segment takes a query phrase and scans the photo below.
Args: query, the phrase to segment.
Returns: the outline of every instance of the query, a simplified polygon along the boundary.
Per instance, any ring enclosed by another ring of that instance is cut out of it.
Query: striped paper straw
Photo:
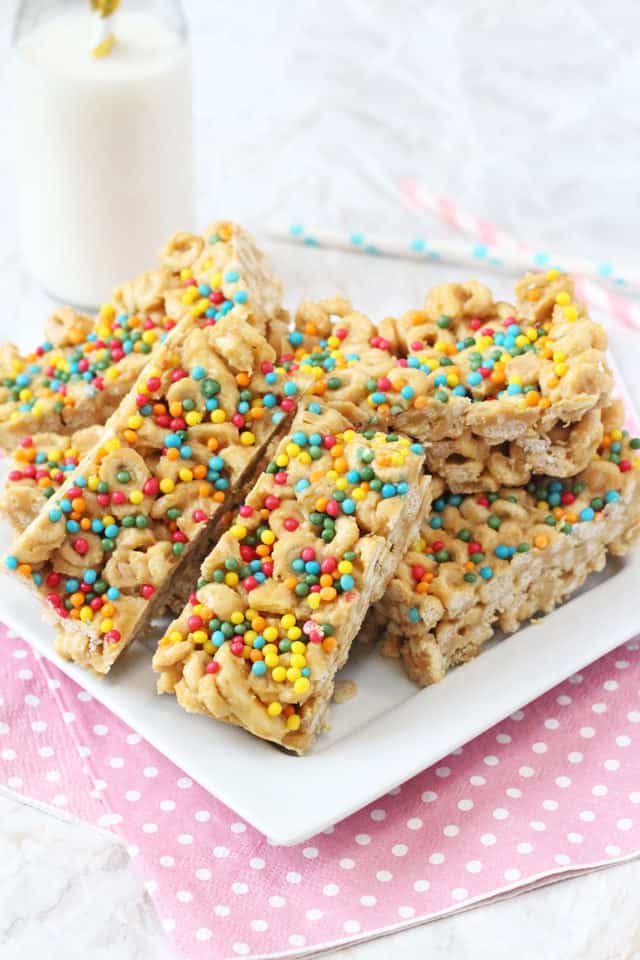
[[[504,241],[506,234],[493,231],[488,221],[477,221],[479,237],[490,235],[501,243],[488,243],[481,239],[460,243],[430,244],[425,236],[415,236],[406,240],[356,232],[345,235],[336,231],[317,229],[310,231],[298,223],[288,227],[275,225],[266,228],[265,234],[273,240],[291,242],[315,247],[422,261],[439,261],[476,269],[481,268],[517,274],[554,267],[564,272],[586,277],[622,291],[640,296],[640,276],[632,280],[629,271],[625,280],[617,276],[600,274],[590,261],[570,257],[555,258],[545,253],[529,251],[512,240],[507,245]],[[443,219],[452,226],[460,221],[453,207],[441,211]]]

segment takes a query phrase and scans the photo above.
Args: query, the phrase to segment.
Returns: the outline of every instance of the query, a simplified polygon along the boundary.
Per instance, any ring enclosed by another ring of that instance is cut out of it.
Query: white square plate
[[[358,683],[358,694],[352,701],[332,707],[330,732],[323,734],[308,757],[294,757],[239,730],[183,711],[172,697],[155,696],[155,677],[150,666],[153,638],[132,648],[104,681],[71,664],[61,661],[52,650],[52,629],[41,620],[38,605],[24,587],[0,579],[0,618],[209,791],[271,839],[285,845],[301,842],[366,805],[427,767],[640,631],[636,594],[640,580],[640,550],[624,562],[612,561],[606,572],[589,581],[589,589],[538,623],[489,648],[477,659],[454,670],[440,684],[421,691],[406,678],[400,664],[356,646],[342,676]],[[442,280],[442,268],[390,259],[376,259],[327,251],[274,247],[274,262],[284,281],[292,305],[304,297],[322,297],[337,290],[374,318],[420,303],[427,287]],[[509,292],[511,278],[485,277],[500,294]],[[8,530],[0,525],[0,555],[6,552],[9,540]],[[468,271],[447,268],[447,279],[464,279]],[[605,627],[599,614],[605,606],[608,612]],[[296,808],[295,826],[287,813]]]
[[[331,709],[331,729],[320,737],[310,754],[300,759],[239,730],[183,711],[171,696],[157,697],[150,662],[153,643],[135,645],[103,681],[73,664],[61,660],[52,649],[52,628],[41,620],[39,608],[27,588],[4,581],[0,598],[0,618],[194,779],[273,841],[286,845],[301,842],[357,810],[424,769],[608,651],[632,638],[639,628],[636,593],[640,579],[640,551],[624,562],[614,560],[589,590],[538,622],[486,650],[479,658],[453,670],[442,683],[420,691],[404,675],[399,663],[357,646],[342,675],[357,683],[357,697]],[[606,629],[593,629],[601,621],[599,610],[608,610]],[[0,550],[5,553],[9,541],[5,528],[0,534]],[[289,816],[289,810],[296,809],[295,824]]]

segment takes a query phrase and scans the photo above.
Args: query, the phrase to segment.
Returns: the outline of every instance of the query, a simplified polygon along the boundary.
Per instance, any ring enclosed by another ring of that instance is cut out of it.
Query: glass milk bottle
[[[157,251],[174,231],[194,227],[191,77],[190,53],[185,19],[176,0],[22,0],[16,18],[14,40],[17,127],[16,134],[21,243],[28,269],[50,295],[75,305],[91,307],[106,299],[113,287],[155,264]]]

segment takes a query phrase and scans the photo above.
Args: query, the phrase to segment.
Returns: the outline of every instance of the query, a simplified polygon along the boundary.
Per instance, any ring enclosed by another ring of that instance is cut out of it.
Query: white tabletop
[[[403,177],[418,176],[433,188],[542,248],[608,260],[632,260],[637,248],[640,183],[637,172],[639,82],[636,3],[624,0],[604,6],[596,0],[566,0],[561,5],[497,0],[490,4],[327,0],[322,4],[293,5],[286,0],[213,5],[205,0],[184,0],[194,37],[196,126],[200,224],[228,215],[259,230],[268,221],[389,234],[443,236],[440,227],[400,207],[391,190]],[[0,794],[0,940],[3,960],[24,960],[43,953],[55,960],[159,960],[172,956],[160,923],[123,847],[114,838],[85,825],[68,822]],[[639,861],[525,894],[345,951],[354,960],[377,960],[385,957],[469,960],[479,957],[640,960]],[[288,286],[290,307],[301,296],[326,296],[339,289],[377,316],[418,304],[430,284],[461,276],[460,271],[273,247],[269,248]],[[9,4],[0,4],[0,50],[0,339],[18,334],[26,346],[38,333],[48,304],[22,272],[17,248],[11,142],[11,96],[8,64]],[[620,329],[611,330],[612,348],[639,402],[638,349]],[[511,278],[487,276],[501,295],[508,295]]]

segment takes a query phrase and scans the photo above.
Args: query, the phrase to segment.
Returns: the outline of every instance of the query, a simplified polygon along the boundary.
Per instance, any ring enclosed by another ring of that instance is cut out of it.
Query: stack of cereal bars
[[[293,325],[282,305],[282,287],[251,238],[236,224],[218,221],[202,237],[177,233],[161,254],[159,267],[118,288],[95,320],[63,307],[47,321],[44,342],[26,357],[10,346],[0,348],[0,441],[13,455],[0,506],[17,533],[4,566],[30,585],[54,626],[58,654],[104,675],[159,615],[170,619],[153,658],[160,693],[173,693],[181,707],[234,725],[302,754],[326,724],[335,678],[356,637],[380,640],[383,653],[401,657],[410,676],[421,686],[442,679],[449,667],[474,657],[498,628],[508,632],[565,600],[612,554],[625,554],[640,531],[640,443],[624,430],[621,404],[611,400],[612,381],[605,359],[606,335],[574,297],[572,280],[556,271],[526,276],[517,284],[515,305],[495,301],[481,283],[446,284],[431,290],[422,308],[376,325],[341,298],[299,305]]]

